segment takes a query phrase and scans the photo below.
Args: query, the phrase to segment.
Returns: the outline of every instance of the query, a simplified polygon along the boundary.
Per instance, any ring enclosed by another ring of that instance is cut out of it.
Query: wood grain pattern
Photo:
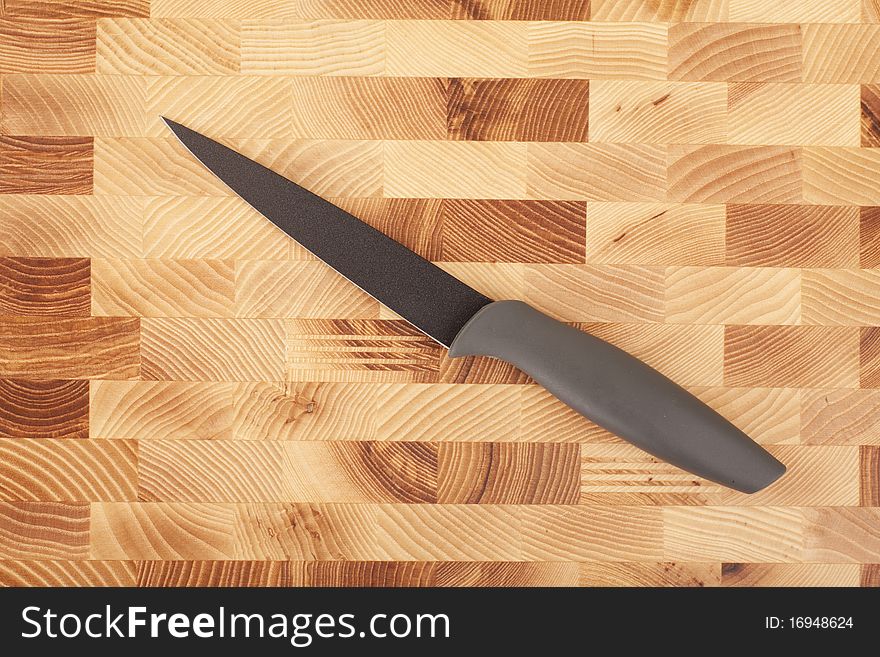
[[[139,336],[139,318],[95,318],[8,317],[0,319],[0,377],[65,378],[71,377],[124,379],[137,377],[140,371]]]
[[[765,266],[778,267],[834,267],[845,268],[857,266],[855,244],[859,239],[859,213],[857,208],[842,206],[821,206],[799,205],[736,204],[727,206],[726,229],[726,261],[729,265],[741,267]]]
[[[756,385],[812,387],[857,387],[858,357],[857,329],[845,327],[795,326],[727,326],[725,333],[725,384],[748,386]],[[863,336],[862,345],[863,354],[865,341]]]
[[[880,85],[862,85],[860,102],[861,112],[861,140],[860,142],[862,147],[880,147]]]
[[[858,120],[859,88],[856,84],[843,87],[835,85],[796,85],[781,83],[736,83],[729,86],[728,109],[729,142],[737,144],[788,144],[842,146],[858,146],[860,142]],[[762,122],[756,118],[765,117]]]
[[[16,195],[4,195],[0,208],[0,221],[8,230],[0,241],[0,254],[28,257],[135,257],[142,251],[141,220],[141,202],[137,199],[119,197],[111,199],[91,196]]]
[[[0,477],[0,499],[13,500],[75,502],[135,500],[138,462],[137,444],[131,441],[112,441],[0,438],[0,456],[5,464],[3,473]]]
[[[667,31],[665,26],[649,23],[537,22],[529,25],[527,38],[528,46],[528,72],[530,76],[551,78],[665,80],[667,57]]]
[[[0,436],[11,438],[87,438],[89,430],[89,387],[87,381],[65,380],[44,380],[40,381],[1,379],[0,384]]]
[[[96,30],[94,21],[79,19],[44,20],[40,18],[12,17],[0,17],[0,73],[93,73],[96,67]]]
[[[761,203],[798,203],[802,196],[802,170],[800,149],[766,146],[732,146],[710,145],[706,146],[670,146],[668,152],[668,196],[670,200],[685,202]]]
[[[720,265],[724,263],[725,241],[725,206],[715,204],[613,203],[591,202],[587,208],[586,253],[587,263],[696,266]]]
[[[90,264],[89,259],[49,259],[0,257],[0,315],[46,315],[72,317],[88,315],[91,289],[89,280]]]
[[[0,586],[880,586],[880,278],[878,0],[295,0],[0,0]],[[162,115],[192,126],[325,197],[492,298],[521,299],[644,360],[720,412],[789,466],[785,477],[754,496],[739,494],[655,460],[574,412],[511,365],[486,357],[451,358],[440,346],[325,266],[203,169],[165,128]]]
[[[484,79],[452,78],[449,82],[447,105],[447,122],[448,134],[452,139],[487,141],[586,141],[588,136],[589,94],[589,80],[520,79]]]
[[[240,66],[240,36],[238,26],[232,23],[206,20],[148,20],[140,18],[117,18],[98,21],[96,44],[96,69],[98,73],[138,75],[221,75],[238,72]]]
[[[720,83],[698,83],[598,80],[593,82],[590,91],[592,127],[589,139],[593,142],[616,142],[693,144],[723,142],[727,139],[727,98],[728,94],[727,85]]]
[[[0,135],[0,194],[90,194],[92,190],[93,139],[89,137],[54,137],[12,136]]]
[[[875,83],[880,81],[880,63],[874,55],[880,45],[880,25],[850,25],[819,24],[803,26],[803,81],[808,82],[851,83]]]
[[[800,82],[802,73],[801,32],[798,25],[714,23],[677,23],[669,27],[668,75],[670,79],[679,80],[741,82]]]

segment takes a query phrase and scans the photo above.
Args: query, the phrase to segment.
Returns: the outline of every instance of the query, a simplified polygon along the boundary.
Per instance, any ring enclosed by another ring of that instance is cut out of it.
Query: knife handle
[[[519,368],[559,399],[587,418],[656,457],[702,477],[746,493],[755,492],[769,485],[785,472],[785,466],[731,423],[681,387],[638,359],[609,343],[549,317],[521,301],[495,301],[480,309],[458,333],[448,351],[452,357],[479,355],[499,358]]]

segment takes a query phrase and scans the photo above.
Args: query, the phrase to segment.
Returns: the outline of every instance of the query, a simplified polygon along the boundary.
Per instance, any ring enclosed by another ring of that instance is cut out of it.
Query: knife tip
[[[160,117],[169,129],[176,133],[178,128],[182,127],[180,124],[164,116],[160,116]]]

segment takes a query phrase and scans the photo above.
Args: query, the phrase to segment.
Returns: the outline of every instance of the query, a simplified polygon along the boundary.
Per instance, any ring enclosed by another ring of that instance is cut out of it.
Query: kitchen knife
[[[450,356],[483,355],[501,359],[521,369],[562,401],[592,421],[655,456],[699,476],[750,494],[769,485],[785,472],[785,466],[718,413],[654,369],[615,346],[554,319],[518,300],[493,301],[356,217],[254,161],[182,125],[162,118],[192,155],[261,214],[342,275],[449,350]]]

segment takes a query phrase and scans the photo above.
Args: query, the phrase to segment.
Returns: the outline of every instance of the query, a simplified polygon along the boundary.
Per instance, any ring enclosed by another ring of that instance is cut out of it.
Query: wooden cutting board
[[[880,5],[877,0],[641,0],[467,1],[436,0],[2,0],[0,25],[0,584],[771,585],[877,585],[880,580],[880,173]],[[784,479],[753,497],[735,493],[658,462],[576,416],[515,370],[487,359],[455,361],[271,227],[195,163],[160,123],[160,113],[204,131],[349,209],[491,296],[520,299],[622,346],[679,381],[750,433],[790,467]]]

